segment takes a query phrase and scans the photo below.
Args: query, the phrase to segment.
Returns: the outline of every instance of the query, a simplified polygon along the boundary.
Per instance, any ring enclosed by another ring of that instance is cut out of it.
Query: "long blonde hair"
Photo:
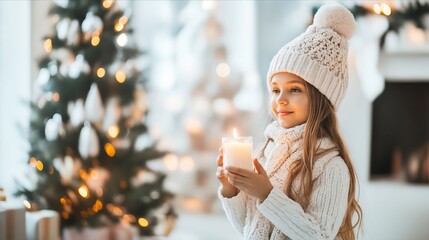
[[[310,109],[303,136],[303,152],[302,161],[296,161],[291,164],[286,185],[286,194],[291,198],[300,204],[303,209],[307,208],[310,202],[311,195],[313,188],[312,171],[314,164],[318,157],[333,149],[322,151],[317,150],[317,140],[324,137],[329,138],[336,146],[336,148],[346,164],[350,174],[350,181],[348,197],[348,204],[346,214],[342,225],[339,230],[341,238],[347,240],[356,240],[353,229],[358,226],[358,231],[361,227],[362,217],[362,210],[357,201],[355,196],[355,192],[357,188],[357,177],[350,157],[338,129],[337,119],[334,107],[330,104],[329,100],[310,84],[306,83],[308,97],[310,101],[309,105]],[[299,175],[301,180],[301,185],[298,192],[294,191],[291,184]],[[265,149],[271,139],[267,139],[259,154],[262,158]],[[357,220],[353,224],[353,217],[356,212]]]

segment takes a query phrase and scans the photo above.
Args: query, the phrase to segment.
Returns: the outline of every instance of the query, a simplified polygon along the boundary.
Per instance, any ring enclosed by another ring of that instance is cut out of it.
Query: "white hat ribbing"
[[[271,61],[267,76],[268,85],[270,83],[273,75],[280,72],[288,72],[299,76],[315,87],[330,100],[331,104],[337,109],[345,93],[348,83],[348,72],[347,63],[348,47],[347,40],[351,38],[356,28],[356,23],[352,14],[348,9],[341,5],[336,3],[330,3],[322,6],[315,14],[313,24],[309,26],[305,32],[281,48]]]

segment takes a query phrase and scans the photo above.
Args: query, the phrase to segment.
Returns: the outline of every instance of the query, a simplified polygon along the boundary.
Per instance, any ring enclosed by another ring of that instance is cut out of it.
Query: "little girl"
[[[340,4],[329,4],[321,7],[314,17],[314,23],[301,35],[280,49],[271,62],[267,77],[267,82],[270,93],[270,111],[275,120],[265,129],[266,144],[262,149],[258,160],[253,161],[254,171],[227,166],[223,168],[222,147],[218,159],[217,177],[220,182],[219,195],[229,221],[247,239],[257,240],[280,239],[303,239],[307,240],[324,239],[355,239],[354,228],[361,223],[362,211],[355,198],[357,178],[350,157],[338,130],[336,112],[346,90],[348,82],[347,62],[348,40],[353,35],[356,25],[353,14]]]

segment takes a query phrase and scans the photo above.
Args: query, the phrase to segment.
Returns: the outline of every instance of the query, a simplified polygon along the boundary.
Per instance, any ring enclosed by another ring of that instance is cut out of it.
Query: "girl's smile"
[[[278,111],[278,116],[280,117],[284,117],[289,115],[293,113],[294,112],[292,112],[281,110]]]

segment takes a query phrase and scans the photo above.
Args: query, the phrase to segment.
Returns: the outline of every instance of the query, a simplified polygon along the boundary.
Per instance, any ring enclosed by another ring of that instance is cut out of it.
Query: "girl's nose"
[[[280,104],[284,105],[288,104],[288,102],[287,98],[284,93],[280,94],[279,94],[277,98],[277,103]]]

